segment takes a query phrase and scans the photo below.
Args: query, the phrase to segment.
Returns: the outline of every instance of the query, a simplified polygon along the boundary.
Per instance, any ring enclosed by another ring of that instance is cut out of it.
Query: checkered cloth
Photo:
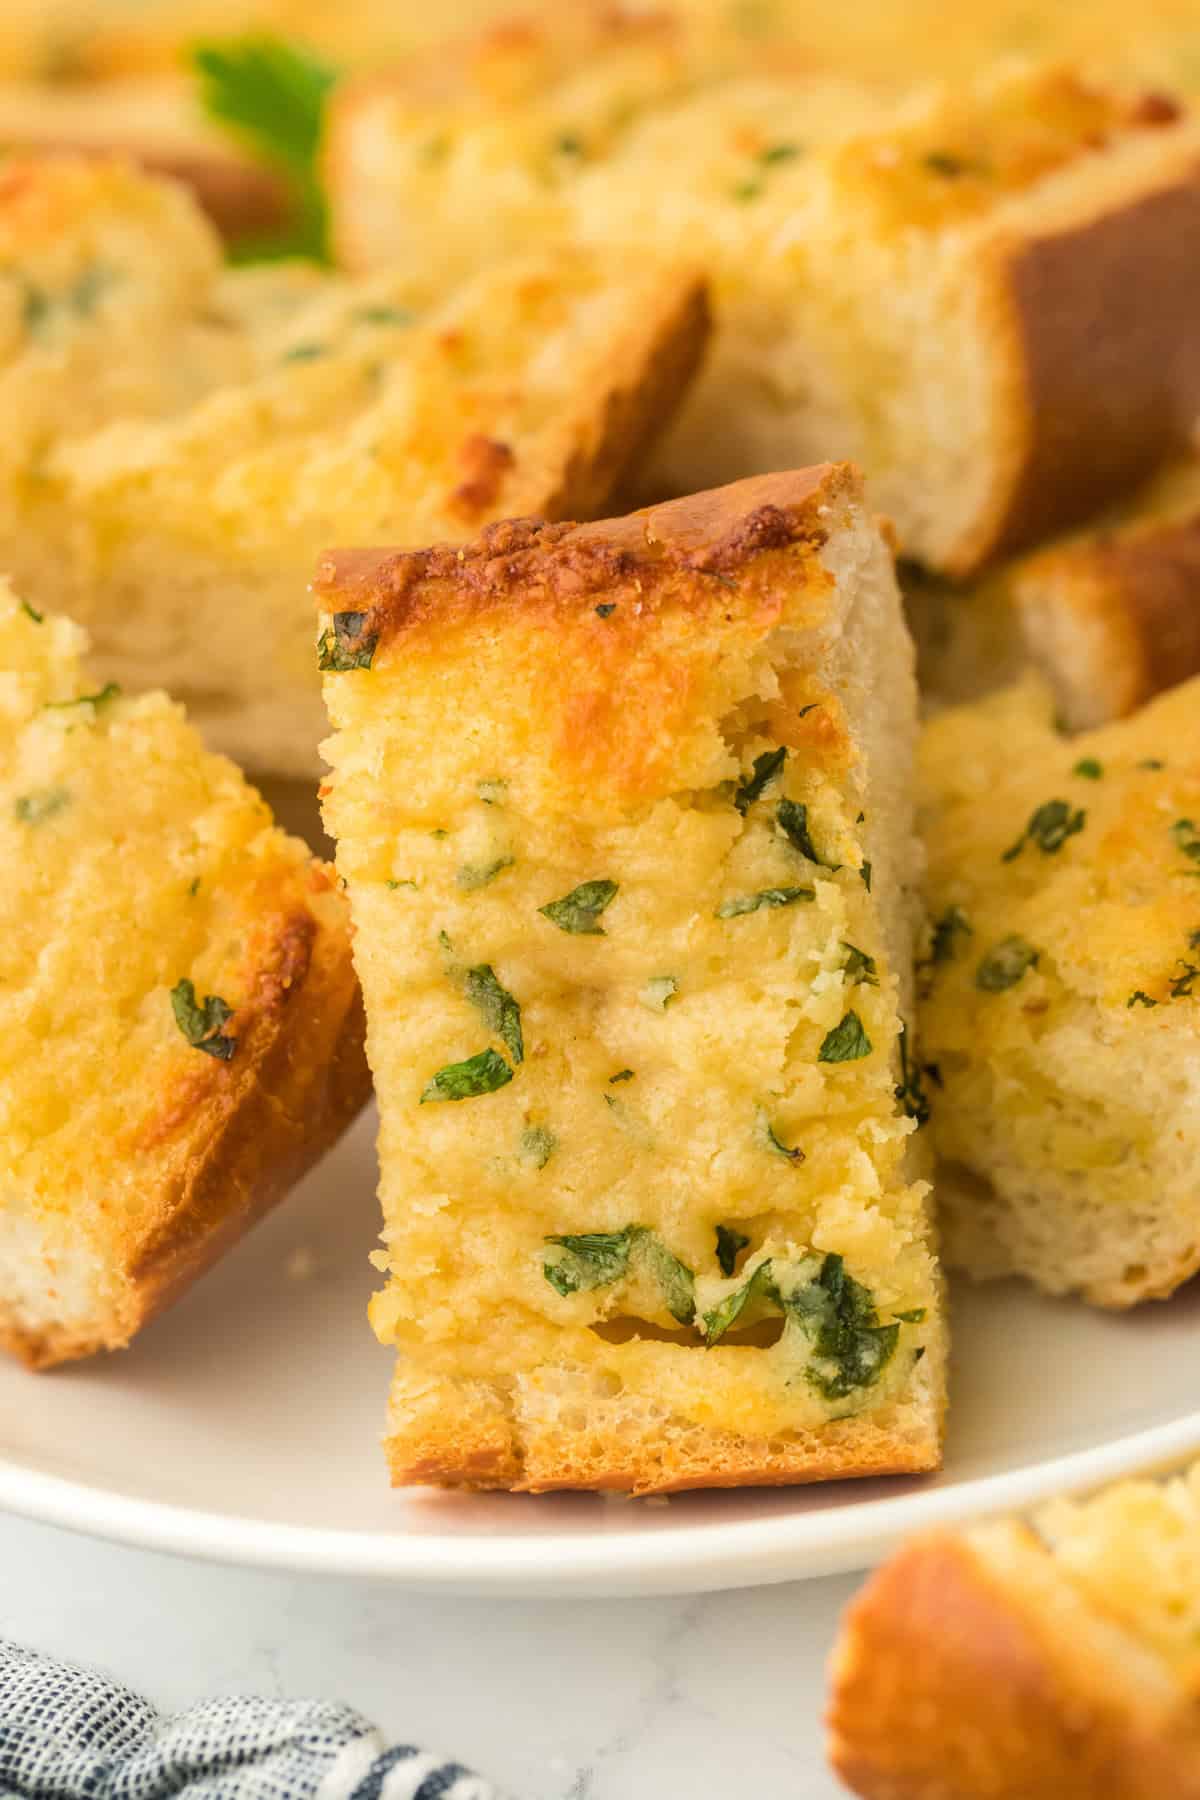
[[[230,1697],[202,1702],[171,1718],[162,1718],[146,1701],[112,1680],[0,1640],[0,1800],[215,1800],[501,1800],[492,1786],[459,1765],[407,1745],[386,1746],[376,1729],[347,1706],[324,1701]]]

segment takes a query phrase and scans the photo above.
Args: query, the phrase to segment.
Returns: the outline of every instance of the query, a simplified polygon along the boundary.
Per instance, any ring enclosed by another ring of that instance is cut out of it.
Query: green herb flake
[[[524,1054],[520,1007],[512,995],[498,980],[490,964],[482,964],[467,969],[465,976],[465,989],[468,1000],[476,1008],[487,1027],[504,1043],[516,1065],[522,1063]]]
[[[1027,843],[1032,843],[1045,854],[1056,854],[1068,838],[1083,830],[1087,814],[1079,808],[1073,812],[1068,802],[1054,798],[1036,808],[1022,834],[1002,855],[1002,860],[1008,862],[1018,858]]]
[[[101,689],[93,693],[82,695],[70,700],[51,702],[46,703],[46,710],[68,709],[78,706],[89,705],[98,708],[120,695],[122,690],[119,684],[110,681]]]
[[[994,946],[978,964],[975,979],[976,988],[986,992],[997,993],[1014,987],[1030,968],[1036,967],[1041,953],[1019,936],[1012,934]]]
[[[606,935],[598,920],[619,892],[618,883],[605,879],[599,879],[582,883],[566,895],[539,908],[538,912],[565,933],[576,935]]]
[[[1196,980],[1200,978],[1200,967],[1180,957],[1176,965],[1180,972],[1170,977],[1169,997],[1173,999],[1194,997]]]
[[[1072,773],[1078,777],[1094,781],[1103,778],[1103,765],[1094,758],[1083,758],[1075,764]]]
[[[583,157],[585,153],[585,146],[581,137],[572,132],[564,132],[559,135],[555,142],[554,149],[560,155],[570,157]]]
[[[189,884],[187,891],[189,897],[194,897],[198,894],[201,884],[201,878],[197,875]]]
[[[1200,832],[1191,818],[1180,818],[1170,828],[1170,833],[1178,849],[1190,860],[1200,861]]]
[[[545,1167],[558,1145],[558,1141],[554,1133],[542,1126],[529,1126],[522,1132],[519,1152],[521,1161],[539,1171]]]
[[[827,1254],[815,1280],[782,1296],[784,1306],[799,1319],[812,1338],[816,1365],[806,1370],[806,1380],[829,1402],[845,1399],[856,1390],[874,1385],[893,1356],[899,1336],[899,1323],[880,1325],[871,1292],[846,1273],[841,1255]]]
[[[730,1227],[721,1224],[716,1227],[716,1257],[722,1274],[727,1278],[732,1278],[735,1272],[737,1258],[741,1250],[747,1247],[751,1242],[750,1237]]]
[[[689,1326],[695,1319],[694,1273],[661,1243],[655,1233],[642,1226],[629,1226],[619,1232],[547,1236],[545,1242],[566,1252],[555,1263],[543,1263],[543,1276],[562,1297],[611,1285],[626,1278],[635,1257],[660,1289],[667,1310],[678,1323]]]
[[[772,1260],[768,1259],[756,1267],[741,1287],[729,1294],[714,1308],[704,1314],[703,1323],[706,1345],[710,1349],[716,1345],[726,1333],[736,1325],[744,1314],[758,1306],[772,1302],[780,1305],[779,1292],[774,1280]]]
[[[1166,767],[1165,762],[1156,758],[1149,758],[1140,761],[1137,765],[1138,769],[1153,771],[1160,771]]]
[[[408,308],[384,304],[361,306],[352,314],[356,321],[375,326],[385,326],[406,327],[413,323],[416,315]]]
[[[958,938],[973,936],[973,930],[966,916],[958,906],[950,905],[933,927],[931,940],[930,961],[936,965],[954,960]]]
[[[722,920],[743,916],[764,909],[780,908],[800,902],[811,902],[815,900],[815,890],[811,887],[791,887],[787,888],[772,888],[745,895],[734,896],[722,902],[715,911],[714,917]]]
[[[626,1068],[617,1072],[608,1078],[610,1085],[623,1082],[634,1079],[634,1070]]]
[[[775,750],[766,752],[754,759],[751,775],[739,784],[734,795],[734,804],[738,812],[744,816],[752,805],[761,797],[767,787],[779,776],[788,755],[787,747],[780,747]]]
[[[756,1117],[756,1135],[760,1143],[769,1153],[785,1160],[794,1165],[798,1165],[806,1160],[806,1155],[803,1149],[796,1147],[789,1147],[783,1143],[775,1131],[766,1112],[760,1109]]]
[[[59,813],[68,805],[70,798],[68,790],[61,787],[52,787],[31,792],[16,799],[14,809],[17,820],[30,825],[38,825]]]
[[[942,150],[933,150],[922,157],[923,166],[929,171],[947,179],[957,179],[968,173],[971,166],[965,159],[951,152]]]
[[[908,1310],[895,1312],[893,1316],[895,1320],[905,1323],[920,1323],[925,1320],[927,1309],[923,1307],[917,1307]]]
[[[908,1032],[907,1024],[902,1023],[898,1040],[901,1074],[901,1080],[894,1090],[894,1097],[907,1115],[915,1120],[919,1130],[930,1119],[930,1106],[922,1081],[922,1072],[919,1065],[910,1061],[907,1048]]]
[[[1126,1002],[1127,1010],[1137,1006],[1152,1008],[1159,1004],[1157,1000],[1148,995],[1145,991],[1138,989],[1131,994]]]
[[[457,1101],[494,1092],[513,1080],[513,1072],[505,1060],[495,1050],[488,1048],[463,1061],[446,1065],[433,1076],[420,1096],[420,1104]]]
[[[779,803],[776,814],[777,824],[791,845],[810,861],[834,871],[841,866],[829,864],[826,859],[819,855],[813,845],[808,828],[806,805],[784,797]]]
[[[418,890],[418,883],[414,880],[407,878],[399,879],[387,878],[385,885],[390,892],[402,889]]]
[[[183,977],[170,992],[171,1004],[176,1023],[189,1045],[219,1060],[228,1061],[234,1056],[237,1038],[223,1034],[222,1028],[234,1011],[224,999],[216,995],[207,995],[202,1004],[198,1003],[193,982]]]
[[[746,180],[735,185],[731,192],[731,198],[740,203],[748,203],[760,197],[764,191],[764,184],[759,180]]]
[[[332,626],[325,629],[318,642],[318,668],[322,671],[346,672],[358,669],[370,669],[378,640],[377,634],[364,631],[368,616],[364,611],[344,611],[333,614]]]
[[[44,614],[35,609],[28,601],[22,599],[19,603],[22,611],[34,622],[39,624],[44,622]]]
[[[515,865],[515,859],[507,854],[487,864],[477,865],[463,865],[456,872],[455,881],[460,890],[467,892],[475,891],[489,885],[505,870]]]
[[[824,1063],[839,1063],[861,1059],[871,1054],[873,1047],[871,1041],[856,1012],[850,1009],[843,1017],[825,1036],[818,1052],[818,1061]]]
[[[282,354],[280,361],[284,364],[294,364],[310,362],[321,359],[328,354],[328,346],[317,342],[306,342],[295,345]]]
[[[802,152],[801,146],[793,142],[781,142],[765,148],[758,155],[758,161],[765,166],[774,166],[796,159]]]
[[[616,611],[616,603],[600,603],[594,609],[595,613],[602,619],[607,619]]]
[[[289,229],[249,250],[265,256],[300,255],[322,262],[330,261],[326,206],[316,167],[323,135],[326,100],[337,79],[337,70],[297,46],[261,33],[227,41],[202,43],[191,51],[204,111],[286,175],[292,190],[292,217]]]
[[[665,1011],[670,1001],[678,993],[679,983],[674,976],[663,976],[650,979],[637,995],[640,1003],[649,1010],[661,1013]]]
[[[862,881],[868,893],[871,893],[872,881],[872,865],[871,861],[867,860],[862,863],[859,873]]]
[[[854,945],[842,939],[841,948],[847,953],[843,965],[843,972],[848,983],[879,987],[876,960]]]

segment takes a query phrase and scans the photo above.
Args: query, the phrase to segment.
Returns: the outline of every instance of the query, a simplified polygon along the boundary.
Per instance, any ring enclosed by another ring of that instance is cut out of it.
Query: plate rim
[[[1022,1467],[824,1509],[621,1534],[531,1533],[504,1537],[484,1533],[434,1534],[296,1525],[148,1500],[42,1471],[0,1457],[0,1511],[127,1546],[215,1563],[281,1572],[384,1580],[412,1588],[486,1597],[606,1597],[715,1591],[860,1571],[873,1565],[905,1538],[918,1531],[952,1526],[1103,1484],[1122,1475],[1154,1473],[1200,1451],[1200,1408],[1175,1419]]]

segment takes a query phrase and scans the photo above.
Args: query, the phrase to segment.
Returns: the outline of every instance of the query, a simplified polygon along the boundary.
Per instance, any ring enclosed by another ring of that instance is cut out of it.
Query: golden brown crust
[[[850,464],[825,465],[798,471],[756,477],[621,517],[583,525],[520,519],[491,524],[472,544],[437,546],[425,551],[333,550],[319,560],[313,589],[322,607],[365,613],[361,632],[384,649],[447,618],[505,607],[518,594],[524,604],[577,613],[593,603],[598,592],[613,600],[634,596],[643,612],[665,591],[682,592],[695,608],[723,604],[723,583],[760,553],[799,544],[818,549],[828,536],[827,508],[859,495],[862,482]]]
[[[995,450],[1000,466],[993,504],[947,560],[946,573],[965,577],[986,561],[1080,520],[1144,477],[1187,441],[1200,407],[1200,351],[1193,326],[1200,307],[1200,156],[1189,134],[1173,176],[1090,219],[1003,243],[993,270],[997,328],[1006,343],[1012,391],[1007,417],[1002,411]]]
[[[370,1095],[362,1002],[346,934],[322,927],[306,908],[282,912],[252,947],[251,1000],[237,1010],[228,1029],[237,1036],[237,1051],[228,1063],[206,1057],[137,1129],[138,1146],[148,1151],[162,1146],[165,1164],[158,1195],[123,1242],[122,1290],[112,1316],[98,1332],[52,1331],[35,1336],[0,1322],[0,1344],[34,1368],[45,1368],[104,1349],[120,1348],[216,1261],[302,1177],[356,1116]],[[329,877],[315,868],[313,880],[323,886]]]
[[[1200,513],[1144,528],[1063,546],[1028,559],[1013,578],[1013,598],[1031,641],[1050,660],[1052,675],[1070,698],[1069,722],[1091,724],[1128,714],[1160,692],[1200,672]]]
[[[966,1541],[946,1533],[912,1543],[874,1575],[850,1605],[831,1664],[830,1757],[837,1774],[864,1800],[1098,1800],[1194,1800],[1200,1793],[1200,1742],[1186,1720],[1178,1730],[1169,1720],[1170,1703],[1158,1705],[1109,1645],[1088,1643],[1086,1613],[1074,1620],[1080,1635],[1056,1630],[1037,1594],[1027,1594],[989,1569]],[[1080,1603],[1067,1593],[1068,1619]],[[1047,1556],[1046,1576],[1058,1580]]]

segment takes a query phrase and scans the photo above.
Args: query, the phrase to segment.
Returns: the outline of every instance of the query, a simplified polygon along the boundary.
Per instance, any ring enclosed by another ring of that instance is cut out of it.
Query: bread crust
[[[333,1143],[366,1103],[370,1093],[362,1002],[346,935],[323,926],[307,908],[294,907],[272,920],[269,936],[253,945],[247,985],[254,997],[236,1014],[237,1051],[228,1064],[206,1057],[135,1127],[139,1148],[164,1151],[160,1179],[141,1219],[126,1229],[120,1241],[119,1289],[109,1316],[87,1332],[64,1328],[32,1335],[0,1317],[0,1345],[34,1369],[44,1369],[103,1350],[125,1347],[145,1324],[175,1300],[279,1200]],[[318,865],[311,876],[317,887],[327,886],[330,875]]]
[[[1070,726],[1084,728],[1126,715],[1160,692],[1200,672],[1200,512],[1189,517],[1056,548],[1029,559],[1015,574],[1012,592],[1023,630],[1053,679]]]
[[[1098,1800],[1194,1800],[1200,1793],[1200,1735],[1165,1672],[1145,1665],[1144,1649],[1128,1641],[1128,1661],[1120,1655],[1124,1635],[1093,1616],[1029,1535],[1013,1527],[1024,1541],[1016,1566],[1031,1576],[1029,1591],[991,1566],[966,1539],[945,1533],[913,1542],[873,1575],[847,1611],[831,1664],[828,1749],[835,1772],[864,1800]]]
[[[1005,374],[997,406],[992,453],[997,472],[992,502],[945,559],[945,573],[964,578],[988,561],[1080,520],[1132,486],[1186,444],[1200,408],[1200,358],[1193,325],[1200,307],[1200,154],[1194,131],[1182,133],[1173,168],[1164,169],[1148,192],[1140,163],[1131,170],[1129,195],[1102,207],[1097,216],[1084,216],[1023,236],[1009,234],[996,244],[989,277],[993,321]]]

